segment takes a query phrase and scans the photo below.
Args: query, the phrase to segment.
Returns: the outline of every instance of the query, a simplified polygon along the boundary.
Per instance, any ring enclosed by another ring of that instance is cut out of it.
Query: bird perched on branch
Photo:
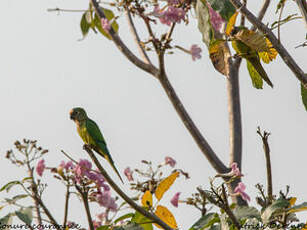
[[[80,136],[86,145],[87,145],[101,156],[107,160],[118,176],[122,182],[124,182],[123,181],[119,173],[114,164],[114,162],[110,154],[103,136],[97,124],[87,116],[86,112],[83,108],[77,107],[78,108],[73,108],[70,112],[70,119],[71,119],[75,122],[77,126],[77,130]]]

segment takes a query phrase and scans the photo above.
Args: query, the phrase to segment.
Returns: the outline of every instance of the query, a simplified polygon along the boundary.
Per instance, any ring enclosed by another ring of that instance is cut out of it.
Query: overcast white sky
[[[9,164],[4,157],[6,150],[12,148],[14,140],[24,138],[37,139],[41,145],[50,150],[46,160],[48,166],[56,166],[64,157],[59,150],[64,149],[77,159],[85,157],[82,147],[82,143],[76,132],[74,123],[69,120],[68,112],[72,107],[81,106],[87,110],[90,117],[97,122],[102,129],[113,157],[121,173],[126,166],[139,167],[140,161],[144,159],[159,163],[168,155],[176,159],[179,167],[189,172],[191,176],[190,180],[179,179],[162,202],[169,206],[169,199],[177,191],[182,191],[182,198],[189,196],[198,185],[208,186],[208,177],[214,176],[214,171],[200,151],[183,125],[168,99],[157,81],[134,66],[123,57],[111,42],[99,35],[91,34],[83,41],[77,41],[82,37],[79,27],[80,13],[64,13],[59,15],[47,12],[48,8],[86,9],[89,1],[73,0],[0,0],[0,9],[1,34],[0,41],[0,96],[1,110],[0,121],[1,125],[0,164],[2,175],[0,179],[0,186],[12,179],[23,178],[22,171]],[[256,194],[255,184],[259,182],[265,184],[265,161],[260,138],[255,134],[258,125],[271,132],[270,141],[275,195],[287,185],[291,186],[291,194],[298,197],[297,203],[307,201],[305,170],[307,157],[306,146],[306,131],[307,125],[306,112],[301,102],[299,83],[279,56],[276,61],[265,67],[275,86],[273,90],[267,86],[262,90],[253,89],[243,61],[240,79],[244,138],[243,149],[243,180],[247,187],[247,192],[254,198]],[[192,16],[190,26],[179,25],[174,32],[177,44],[189,48],[191,44],[199,44],[204,51],[202,60],[193,62],[190,56],[179,52],[166,58],[167,69],[170,79],[187,109],[207,140],[227,165],[229,146],[226,83],[225,78],[214,70],[208,56],[206,48]],[[304,40],[306,29],[299,20],[282,27],[282,41],[301,67],[306,71],[306,48],[293,49]],[[62,185],[47,176],[42,179],[49,184],[44,199],[56,217],[62,219],[63,213],[64,189]],[[177,219],[180,227],[186,228],[192,225],[199,217],[199,212],[192,208],[181,205],[178,209],[170,207]],[[80,220],[80,205],[75,201],[69,219],[86,224],[85,215]],[[119,32],[132,48],[134,46],[123,18],[119,20],[120,27]],[[274,1],[264,22],[272,22],[278,18],[274,13],[276,4]],[[298,13],[293,2],[288,2],[284,15]],[[256,13],[259,7],[257,1],[250,1],[248,7]],[[0,218],[9,210],[3,208],[0,212]],[[1,193],[0,198],[8,197],[6,193]],[[305,218],[306,214],[302,213],[300,217]],[[116,174],[110,174],[117,180]],[[167,30],[164,26],[161,31]],[[93,213],[99,212],[96,208]]]

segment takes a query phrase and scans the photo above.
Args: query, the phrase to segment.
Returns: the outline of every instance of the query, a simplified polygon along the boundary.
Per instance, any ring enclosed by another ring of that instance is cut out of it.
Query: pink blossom
[[[42,176],[45,169],[46,168],[44,159],[43,159],[39,161],[36,168],[36,171],[39,176]]]
[[[100,220],[102,220],[108,215],[104,212],[101,213],[96,215],[96,217]]]
[[[200,59],[201,58],[201,54],[199,54],[203,51],[202,50],[198,45],[194,44],[193,44],[190,49],[190,52],[192,56],[192,60],[195,61],[196,59]]]
[[[130,167],[127,167],[124,171],[124,175],[127,177],[128,181],[133,181],[134,180],[133,177],[133,171],[131,171]]]
[[[210,18],[211,24],[216,31],[221,31],[222,28],[225,23],[225,21],[220,15],[220,14],[213,10],[209,3],[207,1],[207,4],[209,11]]]
[[[177,192],[173,197],[170,202],[171,202],[172,205],[176,207],[178,207],[179,200],[180,192]]]
[[[101,20],[101,25],[103,29],[107,32],[109,32],[111,28],[111,26],[108,20],[109,19],[103,18]]]
[[[165,164],[167,164],[171,166],[172,167],[174,167],[176,165],[176,161],[172,158],[168,156],[166,157],[165,158]]]
[[[240,196],[244,199],[242,200],[249,201],[250,201],[250,198],[248,194],[246,193],[245,192],[246,187],[243,182],[240,182],[236,187],[234,190],[235,194],[238,195],[242,195]]]
[[[92,222],[95,230],[102,225],[101,221],[99,221],[93,220]]]
[[[110,196],[112,195],[111,194],[110,191],[105,191],[100,193],[97,196],[98,204],[99,202],[100,206],[102,206],[111,210],[112,211],[116,211],[117,209],[117,205],[114,198]]]
[[[231,165],[232,170],[231,170],[230,174],[238,177],[243,176],[241,173],[239,168],[238,167],[236,162],[233,162]]]
[[[162,11],[160,10],[159,6],[155,6],[153,13],[153,15],[159,18],[161,23],[170,26],[172,22],[173,23],[180,23],[182,19],[183,21],[185,16],[185,12],[182,8],[178,8],[173,6],[168,6],[168,8],[166,10]]]

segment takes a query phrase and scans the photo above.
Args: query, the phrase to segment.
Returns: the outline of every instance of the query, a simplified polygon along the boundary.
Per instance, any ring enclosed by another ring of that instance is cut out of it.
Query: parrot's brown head
[[[76,122],[81,122],[87,119],[87,115],[84,109],[79,107],[77,107],[70,110],[70,119],[71,119]]]

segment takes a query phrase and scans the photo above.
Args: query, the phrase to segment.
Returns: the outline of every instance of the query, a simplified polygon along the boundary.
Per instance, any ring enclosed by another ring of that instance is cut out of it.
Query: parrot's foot
[[[87,151],[91,150],[91,149],[90,145],[86,144],[84,144],[83,147],[84,150]]]

